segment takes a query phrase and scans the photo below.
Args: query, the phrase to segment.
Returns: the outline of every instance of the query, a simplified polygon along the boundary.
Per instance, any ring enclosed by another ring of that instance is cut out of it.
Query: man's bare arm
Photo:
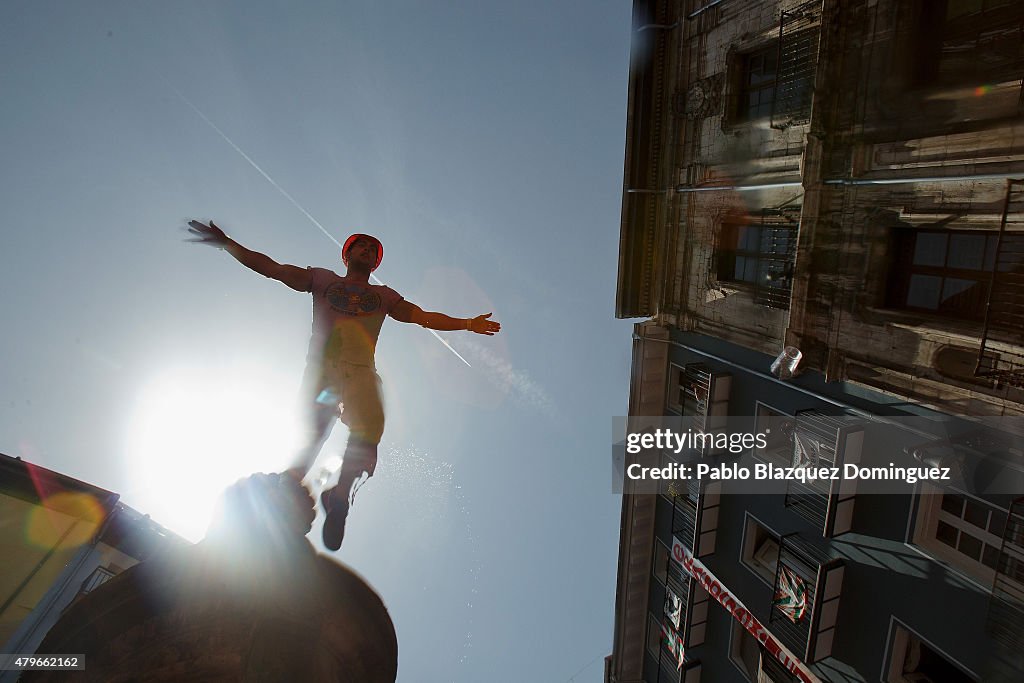
[[[307,269],[291,265],[278,263],[266,255],[246,248],[229,237],[211,221],[207,225],[193,219],[189,224],[189,232],[196,236],[191,241],[223,249],[233,256],[238,262],[263,276],[277,280],[297,291],[304,292],[309,291],[311,275]]]
[[[417,324],[430,329],[445,331],[466,330],[490,336],[501,330],[500,323],[488,319],[491,313],[469,318],[454,318],[441,313],[424,311],[418,306],[407,301],[403,300],[395,304],[390,313],[391,317],[401,322]]]

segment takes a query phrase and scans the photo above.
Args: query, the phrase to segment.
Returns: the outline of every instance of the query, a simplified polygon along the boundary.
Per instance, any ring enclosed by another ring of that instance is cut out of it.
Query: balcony
[[[792,465],[812,467],[843,467],[846,463],[856,464],[860,462],[864,436],[863,425],[855,418],[829,416],[815,410],[797,411],[792,436]],[[827,538],[851,531],[857,480],[841,478],[837,480],[809,480],[805,483],[795,480],[789,482],[784,504],[823,532]]]
[[[690,656],[680,663],[680,657],[684,657],[689,648],[696,647],[704,642],[709,597],[678,564],[669,557],[668,561],[664,610],[659,622],[652,613],[649,624],[651,638],[649,648],[657,663],[657,681],[676,683],[699,683],[701,666],[699,661]],[[653,642],[654,635],[658,635],[658,643]]]
[[[703,557],[715,552],[715,541],[717,533],[721,483],[690,479],[681,484],[671,483],[667,490],[673,503],[672,524],[672,533],[697,557]]]
[[[1003,212],[991,270],[985,307],[984,326],[974,376],[992,379],[997,385],[1006,385],[1024,389],[1024,347],[1020,344],[1024,336],[1024,180],[1008,180],[1003,206]]]
[[[830,558],[821,550],[797,534],[790,534],[780,539],[778,561],[774,586],[774,597],[770,611],[768,627],[791,651],[807,663],[818,661],[831,654],[844,569],[840,560]]]
[[[688,418],[686,426],[696,432],[717,432],[725,428],[731,384],[731,374],[714,371],[705,363],[689,363],[683,366],[672,365],[670,372],[669,394],[667,402],[668,408]],[[705,448],[699,452],[703,455],[710,454],[713,449]]]

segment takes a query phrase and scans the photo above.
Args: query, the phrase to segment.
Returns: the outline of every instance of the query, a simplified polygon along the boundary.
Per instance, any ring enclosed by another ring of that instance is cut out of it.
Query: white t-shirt
[[[307,363],[317,365],[339,361],[374,368],[374,350],[385,317],[402,297],[389,287],[349,279],[324,268],[308,267],[311,274],[310,286],[313,302],[312,334],[307,357]]]

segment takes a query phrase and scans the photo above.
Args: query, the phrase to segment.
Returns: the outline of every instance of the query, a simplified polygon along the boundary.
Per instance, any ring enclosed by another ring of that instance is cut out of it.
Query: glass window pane
[[[986,244],[986,236],[983,232],[976,234],[954,234],[949,236],[949,255],[948,266],[952,268],[979,270],[984,267]]]
[[[759,243],[759,228],[752,226],[740,226],[739,233],[738,250],[758,252]]]
[[[983,269],[987,271],[991,271],[994,269],[996,249],[998,242],[998,235],[989,235],[986,240],[986,248],[985,257],[983,265]]]
[[[916,236],[913,264],[921,266],[929,266],[942,267],[945,263],[948,235],[944,233],[919,232]]]
[[[980,558],[983,544],[981,540],[967,533],[961,532],[958,550],[965,555],[975,560],[979,560]]]
[[[943,304],[961,304],[958,308],[964,309],[968,307],[972,297],[968,293],[972,288],[977,287],[979,293],[982,286],[980,283],[974,280],[970,280],[953,278],[946,278],[943,285],[942,296],[941,297]]]
[[[757,278],[758,264],[758,260],[754,258],[745,259],[745,267],[743,280],[750,282],[756,282]]]
[[[985,529],[988,521],[988,508],[973,501],[967,500],[964,518],[965,521],[981,529]]]
[[[763,85],[773,83],[775,79],[774,56],[769,59],[761,59],[759,63],[759,68],[751,70],[749,82],[752,85]]]
[[[1007,517],[1006,513],[997,510],[993,510],[988,527],[989,532],[997,536],[1002,537],[1004,532],[1004,528],[1006,523]]]
[[[962,517],[963,508],[965,500],[962,496],[948,493],[943,495],[941,507],[945,511],[958,517]]]
[[[907,297],[907,306],[936,310],[939,304],[942,278],[933,276],[911,275]]]
[[[736,256],[733,277],[737,280],[743,280],[746,266],[747,258],[742,256]]]
[[[956,546],[958,530],[954,527],[940,520],[938,523],[936,534],[936,538],[943,543],[955,548]]]

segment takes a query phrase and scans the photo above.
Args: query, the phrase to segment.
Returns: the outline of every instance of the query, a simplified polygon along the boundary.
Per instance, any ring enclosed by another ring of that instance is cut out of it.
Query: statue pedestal
[[[85,654],[85,671],[25,672],[23,682],[80,680],[100,682],[210,680],[393,683],[397,676],[397,640],[394,626],[380,597],[351,569],[315,552],[305,537],[313,520],[313,503],[305,489],[288,476],[254,475],[227,490],[222,518],[199,545],[172,554],[153,558],[122,573],[72,605],[43,641],[37,652]]]

